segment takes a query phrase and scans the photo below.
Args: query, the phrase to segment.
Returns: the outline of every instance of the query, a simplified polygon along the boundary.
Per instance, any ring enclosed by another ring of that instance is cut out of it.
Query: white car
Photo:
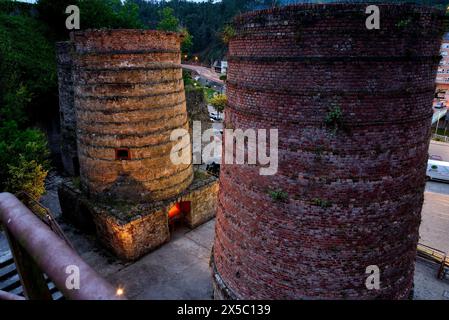
[[[449,162],[438,161],[434,160],[429,160],[428,163],[427,172],[427,176],[429,180],[432,180],[449,182]]]

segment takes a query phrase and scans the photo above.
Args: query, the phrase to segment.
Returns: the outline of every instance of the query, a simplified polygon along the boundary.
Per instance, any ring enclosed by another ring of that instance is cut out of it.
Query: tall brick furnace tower
[[[188,164],[174,164],[171,159],[172,152],[185,153],[191,160],[192,152],[189,135],[189,125],[181,64],[181,35],[177,33],[146,30],[87,30],[73,33],[69,43],[59,44],[60,102],[62,116],[76,116],[73,121],[62,124],[76,133],[77,150],[80,176],[65,183],[58,191],[63,215],[82,229],[95,230],[102,242],[120,257],[129,260],[136,259],[168,241],[175,225],[181,222],[193,228],[213,218],[215,214],[218,183],[214,177],[197,170],[195,176],[192,161]],[[185,129],[186,144],[178,148],[179,140],[172,141],[171,133],[179,129]]]
[[[433,9],[409,5],[380,5],[380,30],[368,30],[366,26],[366,4],[334,4],[330,5],[299,5],[250,13],[238,17],[233,24],[237,34],[230,42],[229,55],[227,127],[238,129],[279,129],[279,172],[274,176],[259,176],[259,166],[222,165],[215,244],[211,263],[216,297],[236,299],[404,299],[409,297],[413,286],[414,265],[425,183],[435,82],[442,32],[442,13]],[[377,266],[380,270],[380,290],[367,290],[368,266]]]

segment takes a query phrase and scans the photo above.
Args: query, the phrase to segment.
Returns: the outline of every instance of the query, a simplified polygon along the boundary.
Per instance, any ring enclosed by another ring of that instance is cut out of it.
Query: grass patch
[[[328,208],[332,207],[332,203],[329,201],[317,198],[315,199],[313,199],[312,202],[315,206],[318,206],[322,208]]]
[[[447,130],[443,129],[441,129],[441,128],[437,130],[435,134],[443,136],[449,137],[449,127]]]
[[[268,194],[274,202],[287,202],[289,196],[288,193],[282,190],[270,190],[268,193]]]

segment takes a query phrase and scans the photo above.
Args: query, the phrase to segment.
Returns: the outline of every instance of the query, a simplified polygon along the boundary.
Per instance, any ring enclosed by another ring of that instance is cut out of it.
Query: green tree
[[[43,23],[29,16],[23,15],[12,15],[0,13],[0,119],[14,120],[20,125],[24,125],[26,121],[45,112],[57,92],[57,82],[54,46],[44,35],[47,29]]]
[[[181,49],[183,53],[189,53],[193,45],[193,38],[186,27],[181,27],[179,19],[174,16],[174,11],[171,7],[166,7],[159,11],[159,14],[161,19],[158,25],[157,29],[159,30],[171,32],[178,32],[182,34],[183,38]]]
[[[217,112],[222,113],[227,105],[228,101],[227,96],[223,94],[217,94],[209,100],[209,102],[214,108]]]
[[[8,165],[8,177],[5,188],[7,192],[16,193],[24,191],[36,199],[39,199],[45,192],[45,181],[48,171],[44,169],[44,167],[35,160],[26,160],[25,156],[20,156],[17,164]]]
[[[183,36],[183,39],[181,47],[181,51],[184,53],[190,53],[193,46],[193,38],[192,36],[187,29],[188,28],[181,28],[181,30],[180,31]]]
[[[65,12],[68,5],[77,5],[80,10],[80,25],[81,29],[99,28],[110,28],[115,29],[122,28],[139,29],[144,27],[139,17],[139,7],[133,0],[127,0],[123,2],[119,0],[38,0],[37,7],[40,19],[46,23],[52,31],[51,37],[60,40],[67,39],[70,31],[65,28],[65,21],[68,15]]]
[[[123,2],[119,0],[78,0],[78,5],[80,9],[81,21],[80,21],[82,29],[96,28],[106,28],[117,29],[122,28],[139,29],[144,27],[141,21],[140,22],[138,7],[136,4],[129,0]]]
[[[234,28],[230,25],[226,25],[223,29],[222,34],[222,40],[225,44],[229,44],[229,43],[233,37],[234,38],[236,36],[236,32]]]
[[[30,128],[21,130],[15,121],[2,121],[0,127],[0,190],[6,190],[11,192],[26,191],[34,196],[38,199],[44,192],[44,181],[48,171],[49,167],[48,157],[49,153],[46,136],[39,130]]]
[[[21,4],[19,11],[14,11],[12,6],[0,13],[0,191],[6,190],[11,192],[26,191],[38,198],[45,192],[44,182],[49,166],[48,158],[49,154],[46,136],[38,129],[29,128],[38,117],[43,114],[48,114],[52,103],[56,103],[54,98],[57,92],[56,68],[54,46],[48,38],[48,28],[43,22],[31,17],[31,9]]]

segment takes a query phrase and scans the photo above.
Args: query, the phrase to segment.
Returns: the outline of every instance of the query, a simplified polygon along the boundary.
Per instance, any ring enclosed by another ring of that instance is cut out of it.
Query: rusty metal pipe
[[[0,290],[0,300],[12,300],[10,301],[19,300],[27,300],[24,297],[13,294]]]
[[[83,261],[81,257],[72,249],[46,225],[39,219],[23,204],[13,195],[9,193],[0,193],[0,221],[10,232],[20,244],[31,256],[35,261],[41,270],[51,279],[66,298],[74,300],[111,300],[124,299],[116,294],[116,289],[106,281],[95,271]],[[80,289],[67,289],[66,282],[70,273],[66,273],[69,266],[75,266],[79,269]]]

